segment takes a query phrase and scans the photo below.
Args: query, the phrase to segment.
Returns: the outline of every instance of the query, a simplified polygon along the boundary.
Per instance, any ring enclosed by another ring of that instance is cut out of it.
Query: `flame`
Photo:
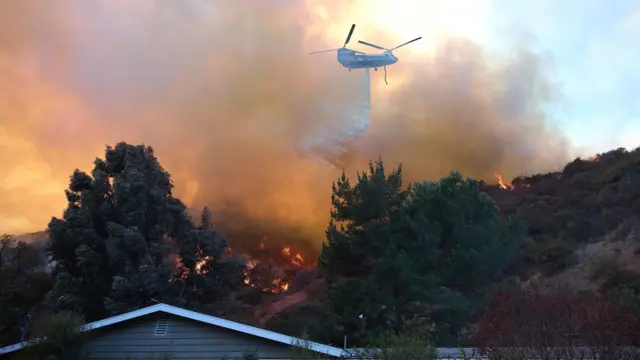
[[[274,275],[265,275],[272,271],[272,266],[280,267],[283,260],[286,266],[287,262],[298,267],[302,267],[307,265],[304,258],[300,253],[293,251],[293,247],[291,245],[280,248],[280,253],[285,256],[275,263],[271,263],[271,259],[263,264],[266,270],[256,268],[262,261],[258,259],[253,259],[247,260],[246,266],[243,272],[243,283],[253,288],[259,289],[264,292],[268,293],[277,294],[285,292],[289,289],[290,281],[287,279],[289,275],[282,276],[280,275],[270,278]],[[197,248],[196,254],[200,259],[195,263],[194,272],[201,275],[207,274],[209,270],[205,265],[214,259],[211,256],[201,257],[201,249]],[[176,269],[181,278],[186,279],[191,273],[184,265],[179,257],[176,261]],[[265,236],[259,244],[259,250],[266,250],[264,241],[266,238]],[[233,248],[229,247],[226,249],[231,253]],[[266,280],[266,283],[261,281]]]
[[[597,162],[601,159],[600,158],[597,154],[596,156],[589,157],[589,161],[592,161]]]
[[[494,176],[498,181],[500,188],[508,190],[512,190],[514,188],[510,185],[505,183],[501,174],[494,172]]]
[[[245,270],[243,271],[244,275],[244,281],[243,279],[244,284],[252,286],[254,286],[251,281],[250,272],[251,270],[255,268],[256,264],[256,261],[252,260],[251,260],[247,262]]]
[[[301,253],[297,252],[296,254],[292,256],[291,248],[290,246],[286,246],[281,249],[281,253],[286,256],[290,258],[291,265],[292,264],[301,267],[305,265],[305,260],[301,254]]]
[[[301,266],[304,264],[304,259],[299,252],[291,260],[294,265]]]
[[[273,287],[271,290],[272,293],[279,293],[287,291],[289,287],[289,283],[285,281],[284,280],[284,279],[280,277],[276,277],[273,281],[272,283]]]
[[[204,274],[203,275],[208,273],[208,269],[202,269],[203,266],[213,258],[211,256],[207,256],[205,257],[196,263],[195,268],[196,273],[200,274]]]
[[[289,282],[285,281],[285,279],[279,276],[274,278],[271,282],[271,286],[268,286],[261,289],[264,292],[275,294],[278,294],[287,291],[289,287]],[[260,287],[254,283],[251,276],[251,271],[257,266],[258,262],[254,260],[247,261],[246,267],[244,271],[244,278],[243,282],[247,285],[254,288]]]

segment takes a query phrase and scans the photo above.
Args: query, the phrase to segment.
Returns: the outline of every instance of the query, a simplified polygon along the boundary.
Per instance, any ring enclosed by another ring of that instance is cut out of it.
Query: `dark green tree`
[[[421,273],[433,275],[436,279],[438,295],[435,303],[430,304],[430,317],[436,326],[438,340],[445,345],[457,342],[460,330],[471,321],[477,313],[478,308],[486,298],[488,288],[503,277],[507,269],[517,261],[525,233],[525,223],[514,217],[502,218],[500,210],[494,201],[485,193],[481,191],[479,182],[470,178],[463,178],[458,172],[451,172],[449,176],[433,182],[425,182],[414,184],[404,210],[400,227],[404,233],[399,237],[410,243],[415,239],[424,238],[419,243],[429,243],[427,253],[423,253],[425,261],[419,261]]]
[[[177,199],[172,196],[172,185],[169,174],[163,169],[154,155],[152,148],[119,143],[114,147],[107,147],[105,159],[95,159],[92,176],[78,170],[74,172],[67,192],[68,206],[61,219],[53,218],[49,225],[51,257],[56,261],[56,282],[53,292],[56,307],[60,310],[70,310],[84,315],[90,320],[149,304],[151,299],[162,300],[164,291],[172,273],[172,265],[167,263],[170,246],[167,238],[176,235],[177,225],[184,219],[186,207]]]
[[[333,186],[331,220],[326,232],[327,240],[323,247],[318,263],[327,273],[326,279],[329,299],[335,312],[340,316],[345,331],[354,343],[369,335],[376,335],[389,327],[390,311],[394,310],[392,304],[385,303],[387,299],[383,289],[392,285],[384,271],[390,264],[381,260],[390,260],[391,239],[394,235],[393,225],[399,222],[402,206],[408,194],[402,188],[402,170],[399,168],[387,174],[381,161],[376,163],[370,163],[369,170],[357,175],[357,184],[352,185],[344,172],[341,177]],[[385,299],[380,298],[384,293]]]
[[[77,170],[73,173],[67,192],[68,206],[61,219],[53,218],[49,225],[50,242],[49,251],[56,264],[55,273],[56,282],[53,291],[54,307],[58,310],[68,310],[84,315],[89,321],[148,305],[157,301],[180,302],[180,294],[172,291],[176,265],[170,254],[177,251],[189,268],[194,269],[199,258],[216,255],[226,246],[218,233],[210,228],[194,226],[186,212],[186,206],[172,195],[172,184],[169,173],[162,168],[150,147],[120,143],[113,147],[107,147],[105,159],[95,159],[92,176]]]
[[[180,300],[184,305],[197,308],[207,303],[220,301],[224,299],[234,291],[244,286],[244,270],[247,264],[243,261],[230,256],[228,252],[229,242],[214,226],[210,210],[206,206],[201,215],[201,221],[199,227],[190,227],[181,233],[178,251],[180,266],[174,285],[180,288]]]
[[[483,289],[497,279],[512,260],[524,232],[521,222],[511,219],[504,223],[494,202],[480,190],[477,182],[454,173],[438,181],[419,183],[405,191],[402,187],[401,168],[386,175],[382,163],[370,164],[369,172],[359,175],[357,184],[353,187],[344,174],[333,187],[331,220],[319,264],[326,269],[329,298],[334,310],[341,318],[345,330],[353,341],[361,341],[391,330],[399,334],[411,330],[428,331],[433,321],[441,341],[449,340],[444,335],[457,335],[473,313],[483,294]]]
[[[36,246],[19,241],[9,235],[1,235],[0,240],[0,310],[0,346],[19,342],[28,335],[39,315],[44,308],[45,296],[51,288],[53,283],[51,276],[46,271],[46,266],[43,251]]]

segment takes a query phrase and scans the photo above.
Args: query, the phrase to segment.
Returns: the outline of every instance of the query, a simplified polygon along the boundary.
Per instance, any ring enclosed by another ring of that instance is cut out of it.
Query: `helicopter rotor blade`
[[[349,43],[353,33],[356,26],[357,25],[353,24],[352,25],[349,32],[345,42],[343,46],[344,48]]]
[[[363,41],[357,41],[360,43],[377,49],[384,50],[389,50],[385,48],[374,44]]]
[[[323,50],[311,52],[309,53],[310,55],[314,54],[318,54],[330,52],[340,50],[338,49],[330,49],[326,50]]]
[[[414,39],[397,46],[390,50],[391,51],[395,50],[399,48],[407,45],[411,43],[419,40],[423,38],[421,37],[419,37]]]

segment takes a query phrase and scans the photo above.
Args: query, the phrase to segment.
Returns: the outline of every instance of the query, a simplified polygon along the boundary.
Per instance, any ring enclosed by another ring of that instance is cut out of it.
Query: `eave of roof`
[[[343,349],[308,341],[252,326],[239,323],[177,307],[161,303],[90,323],[84,325],[79,329],[81,332],[94,330],[151,314],[161,312],[215,326],[284,344],[292,346],[300,346],[301,343],[310,350],[319,353],[335,357],[347,357],[351,355]],[[7,354],[25,348],[34,342],[33,340],[19,343],[0,348],[0,354]]]

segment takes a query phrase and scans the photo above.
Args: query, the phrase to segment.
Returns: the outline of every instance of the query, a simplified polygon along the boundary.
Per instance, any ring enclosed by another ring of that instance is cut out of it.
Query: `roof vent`
[[[162,318],[158,319],[157,324],[155,331],[155,335],[158,336],[164,336],[167,334],[168,330],[168,319],[166,318]]]

